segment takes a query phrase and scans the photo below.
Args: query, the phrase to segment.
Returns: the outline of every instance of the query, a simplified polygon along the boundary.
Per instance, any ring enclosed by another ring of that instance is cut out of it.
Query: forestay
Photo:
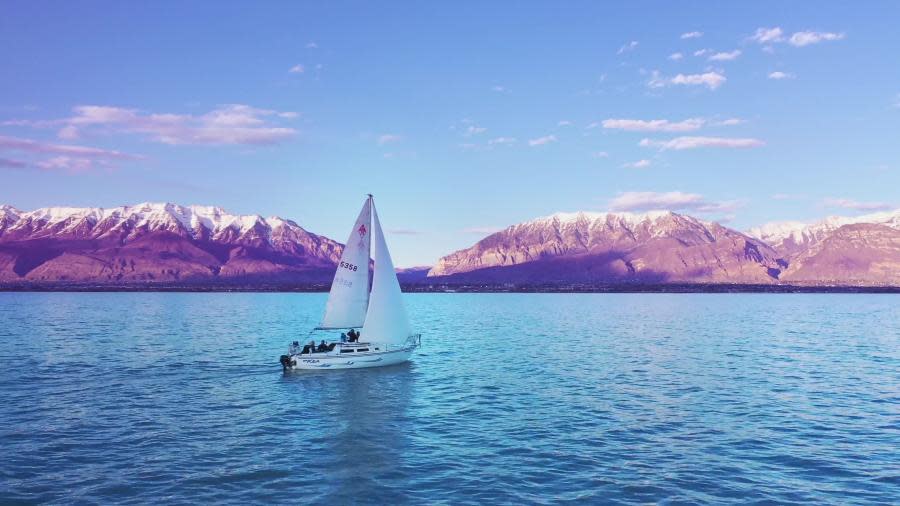
[[[364,204],[344,249],[332,284],[324,315],[318,328],[346,328],[361,327],[365,321],[367,308],[369,304],[369,265],[371,238],[371,216],[373,209],[371,196]]]
[[[410,334],[409,324],[403,303],[401,290],[399,284],[376,211],[373,204],[371,209],[372,217],[372,254],[374,261],[373,279],[369,304],[362,332],[362,341],[391,344],[401,344],[406,342]]]

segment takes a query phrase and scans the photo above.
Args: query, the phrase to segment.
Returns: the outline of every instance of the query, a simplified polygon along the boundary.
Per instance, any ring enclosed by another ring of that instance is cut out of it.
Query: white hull
[[[365,343],[336,343],[331,351],[311,353],[299,353],[293,352],[282,356],[281,363],[285,372],[293,370],[322,370],[351,369],[388,366],[406,362],[421,342],[419,334],[411,335],[405,345],[384,346],[379,344]]]
[[[408,349],[374,353],[361,353],[352,357],[330,356],[317,356],[317,354],[291,355],[291,365],[285,367],[285,371],[292,370],[352,369],[387,366],[401,363],[409,360],[413,352],[413,347]]]

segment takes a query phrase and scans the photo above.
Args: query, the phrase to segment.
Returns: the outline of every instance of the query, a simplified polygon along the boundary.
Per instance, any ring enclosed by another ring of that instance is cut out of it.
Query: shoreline
[[[881,293],[900,294],[900,286],[844,285],[767,285],[731,284],[588,284],[583,285],[511,284],[401,284],[404,293]],[[123,284],[119,285],[84,283],[44,283],[38,284],[0,284],[0,292],[162,292],[185,293],[328,293],[331,284],[183,284],[171,283],[149,284]]]

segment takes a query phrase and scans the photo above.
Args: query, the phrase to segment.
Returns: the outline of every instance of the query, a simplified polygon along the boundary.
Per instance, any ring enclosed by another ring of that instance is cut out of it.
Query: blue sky
[[[395,3],[387,7],[369,3],[105,2],[67,3],[21,2],[0,7],[0,201],[24,210],[53,205],[108,207],[150,201],[219,205],[233,212],[290,217],[309,230],[343,240],[367,192],[374,194],[397,265],[432,264],[439,256],[474,243],[488,231],[558,211],[672,209],[742,229],[775,220],[813,220],[829,214],[851,215],[900,205],[900,33],[900,3],[785,2],[709,3],[625,2],[617,6],[595,2]]]

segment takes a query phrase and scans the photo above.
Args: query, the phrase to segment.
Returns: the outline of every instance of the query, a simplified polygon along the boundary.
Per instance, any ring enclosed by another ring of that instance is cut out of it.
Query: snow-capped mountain
[[[764,243],[726,227],[669,211],[656,211],[645,213],[560,213],[511,226],[480,241],[471,247],[441,258],[429,273],[429,277],[448,276],[475,280],[545,282],[597,282],[620,281],[766,283],[776,280],[782,268],[774,250]]]
[[[892,211],[874,213],[853,217],[831,216],[815,223],[785,222],[767,224],[750,230],[748,234],[772,245],[788,266],[781,277],[786,281],[843,284],[900,284],[900,209]]]
[[[281,276],[286,279],[307,278],[325,281],[329,278],[340,255],[341,245],[327,238],[310,233],[292,221],[276,217],[265,218],[255,215],[234,215],[218,207],[184,206],[168,203],[145,203],[113,208],[86,208],[52,207],[23,212],[6,205],[0,207],[0,281],[167,281],[210,278],[229,279]]]
[[[807,223],[795,221],[773,222],[749,229],[747,234],[763,241],[772,246],[783,255],[791,256],[813,246],[841,227],[856,224],[879,224],[900,230],[900,209],[892,211],[880,212],[853,217],[831,216],[814,223]]]

